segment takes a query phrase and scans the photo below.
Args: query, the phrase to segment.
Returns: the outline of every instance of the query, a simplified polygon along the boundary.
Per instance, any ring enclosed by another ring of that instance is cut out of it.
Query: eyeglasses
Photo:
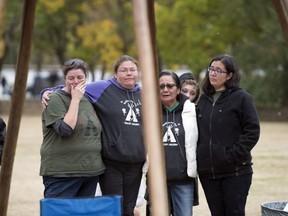
[[[175,86],[177,85],[175,84],[163,84],[159,85],[159,86],[161,90],[165,89],[166,86],[168,88],[166,89],[171,89]]]
[[[80,59],[71,59],[67,61],[64,63],[64,66],[68,67],[69,66],[77,66],[84,65],[84,61]]]
[[[131,72],[132,73],[137,72],[137,68],[129,68],[131,69],[125,68],[120,68],[118,71],[118,72],[123,73]]]
[[[218,75],[221,75],[223,73],[228,73],[228,72],[223,70],[219,68],[211,67],[211,66],[207,68],[208,72],[210,73],[214,72]]]

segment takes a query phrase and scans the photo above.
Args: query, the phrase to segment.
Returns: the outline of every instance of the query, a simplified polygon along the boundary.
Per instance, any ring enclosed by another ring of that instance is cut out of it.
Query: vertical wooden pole
[[[152,202],[152,214],[159,216],[168,216],[167,188],[166,183],[166,177],[164,157],[164,151],[162,142],[161,121],[159,90],[159,84],[158,73],[156,63],[157,63],[155,47],[155,29],[151,29],[155,21],[151,22],[151,17],[155,18],[149,13],[154,13],[154,11],[148,10],[154,0],[148,0],[149,6],[146,1],[140,0],[133,0],[133,6],[134,22],[136,34],[137,47],[140,67],[141,67],[143,88],[142,101],[144,133],[144,137],[146,148],[148,149],[149,167],[149,174],[148,178],[149,182],[149,188],[150,198]],[[149,19],[149,14],[150,14],[150,20]]]
[[[147,3],[147,9],[149,24],[150,36],[152,45],[153,57],[156,72],[160,67],[158,65],[157,49],[156,34],[156,28],[155,17],[154,0],[148,0]],[[158,81],[157,84],[158,86]]]
[[[0,176],[0,216],[6,216],[7,214],[8,204],[10,189],[11,180],[13,168],[14,158],[16,149],[19,130],[23,108],[26,92],[26,84],[28,75],[29,61],[32,43],[33,30],[34,26],[34,20],[36,5],[36,0],[25,0],[22,27],[21,39],[18,60],[17,65],[16,76],[14,84],[14,89],[12,97],[11,106],[7,130],[7,133],[2,160],[2,164]]]

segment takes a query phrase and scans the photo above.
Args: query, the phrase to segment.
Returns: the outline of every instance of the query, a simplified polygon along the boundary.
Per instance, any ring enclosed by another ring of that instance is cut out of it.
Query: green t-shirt
[[[49,104],[42,114],[42,119],[43,141],[41,148],[41,160],[40,175],[44,176],[59,175],[71,175],[76,174],[81,176],[97,174],[105,170],[105,167],[102,161],[101,154],[101,139],[100,137],[102,128],[95,111],[92,105],[87,98],[83,97],[79,105],[78,118],[76,126],[70,136],[61,136],[54,130],[53,125],[58,119],[63,119],[68,110],[71,100],[71,95],[61,90],[60,90],[50,95]]]

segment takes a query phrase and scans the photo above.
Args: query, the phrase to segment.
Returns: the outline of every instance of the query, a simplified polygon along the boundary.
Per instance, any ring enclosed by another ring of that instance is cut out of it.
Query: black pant
[[[200,180],[208,203],[209,208],[211,212],[211,216],[245,216],[245,207],[248,194],[252,180],[252,174],[248,174],[248,175],[228,177],[221,178],[217,179],[213,179],[206,177],[200,176]]]
[[[136,206],[136,202],[139,189],[141,183],[142,173],[142,169],[143,163],[127,165],[119,163],[115,164],[109,163],[105,163],[106,169],[105,173],[100,176],[100,184],[101,190],[103,195],[121,195],[123,200],[123,211],[123,216],[133,216],[134,207]]]

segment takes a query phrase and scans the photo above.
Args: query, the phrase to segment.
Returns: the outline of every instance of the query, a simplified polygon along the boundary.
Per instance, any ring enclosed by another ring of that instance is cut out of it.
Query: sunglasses
[[[177,85],[175,84],[163,84],[159,85],[159,86],[161,90],[165,89],[166,86],[168,88],[166,89],[171,89],[175,86]]]
[[[67,61],[64,63],[64,66],[68,67],[71,66],[79,66],[84,65],[84,61],[80,59],[71,59]]]

